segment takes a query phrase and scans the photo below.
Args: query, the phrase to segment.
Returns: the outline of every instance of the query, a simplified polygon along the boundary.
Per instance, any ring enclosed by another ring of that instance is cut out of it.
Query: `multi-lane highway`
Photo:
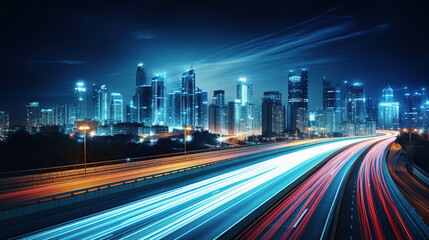
[[[118,238],[126,239],[155,238],[212,239],[221,235],[250,213],[286,187],[293,183],[305,173],[321,162],[328,156],[342,148],[352,144],[364,141],[364,139],[351,139],[349,140],[337,141],[301,148],[292,152],[257,163],[246,166],[234,167],[229,168],[218,175],[164,192],[160,193],[111,209],[36,232],[21,237],[29,239],[95,239]]]
[[[406,159],[399,154],[402,152],[400,144],[395,143],[391,148],[386,160],[387,160],[387,165],[390,175],[397,185],[399,189],[404,196],[411,205],[429,226],[429,188],[425,185],[421,183],[414,177],[410,173],[407,169],[406,164]]]
[[[316,172],[299,186],[294,192],[286,196],[256,221],[247,228],[238,238],[245,239],[321,239],[328,236],[331,228],[334,214],[341,194],[341,190],[345,183],[347,175],[355,162],[362,153],[373,144],[387,137],[378,137],[358,143],[346,149],[335,156]]]
[[[129,170],[129,169],[123,171],[90,176],[83,176],[77,179],[35,186],[13,189],[0,192],[0,206],[11,204],[43,197],[97,186],[144,176],[188,167],[215,161],[231,158],[283,148],[297,146],[303,144],[308,144],[315,141],[303,141],[305,142],[282,144],[262,145],[245,148],[236,148],[224,150],[194,154],[186,156],[177,156],[161,159],[161,164],[147,167],[141,167]]]
[[[388,172],[385,160],[388,148],[395,139],[395,137],[391,137],[380,142],[373,146],[370,151],[366,154],[362,161],[352,174],[347,187],[346,196],[343,200],[339,222],[336,234],[337,239],[426,239],[429,237],[428,232],[428,228],[401,194],[391,178]]]

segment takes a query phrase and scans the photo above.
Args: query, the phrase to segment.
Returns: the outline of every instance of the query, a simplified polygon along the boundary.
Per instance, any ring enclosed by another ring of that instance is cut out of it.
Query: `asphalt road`
[[[244,167],[232,167],[221,174],[164,192],[160,193],[98,213],[22,236],[26,239],[144,239],[150,238],[187,239],[213,239],[221,235],[245,216],[311,169],[332,153],[348,145],[363,141],[363,139],[352,139],[320,144],[296,150],[283,155]]]

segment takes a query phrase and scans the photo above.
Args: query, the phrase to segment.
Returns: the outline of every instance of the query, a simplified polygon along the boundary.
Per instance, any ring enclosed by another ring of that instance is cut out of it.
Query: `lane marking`
[[[304,211],[299,218],[293,227],[294,228],[296,228],[299,223],[308,210],[309,209],[305,209]]]

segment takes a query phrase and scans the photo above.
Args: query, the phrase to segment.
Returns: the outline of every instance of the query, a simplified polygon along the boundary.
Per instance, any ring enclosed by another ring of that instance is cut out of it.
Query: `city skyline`
[[[304,4],[294,3],[278,6],[273,2],[262,6],[257,3],[250,3],[241,11],[237,11],[242,5],[236,3],[230,4],[230,10],[215,11],[216,7],[205,16],[188,16],[173,27],[168,27],[177,14],[173,7],[164,10],[172,15],[156,22],[146,20],[152,17],[151,13],[144,16],[132,15],[137,11],[132,8],[111,3],[97,10],[88,10],[80,17],[70,16],[77,6],[72,7],[66,15],[75,20],[67,24],[79,33],[62,30],[64,38],[53,46],[63,46],[74,50],[54,51],[54,47],[48,44],[58,38],[48,38],[57,25],[52,23],[37,27],[31,31],[27,29],[18,34],[13,31],[3,40],[8,47],[0,60],[1,78],[7,82],[0,95],[0,109],[10,112],[10,121],[24,124],[25,118],[22,106],[32,101],[38,101],[46,107],[67,103],[73,95],[68,91],[80,78],[88,83],[107,84],[112,91],[123,93],[126,104],[131,100],[135,86],[135,66],[142,61],[147,68],[147,73],[167,72],[169,79],[169,89],[179,88],[183,70],[194,66],[200,83],[198,87],[208,90],[209,99],[215,89],[225,89],[226,101],[234,100],[235,92],[227,90],[234,88],[236,80],[241,77],[248,79],[255,87],[255,99],[260,99],[265,91],[275,90],[279,82],[284,101],[287,96],[287,74],[290,69],[305,68],[309,69],[309,109],[315,109],[321,106],[322,95],[318,89],[323,86],[320,80],[324,75],[330,82],[357,81],[374,86],[367,90],[370,96],[376,97],[381,89],[388,83],[395,89],[407,86],[411,89],[425,88],[425,49],[422,44],[425,39],[419,29],[418,19],[410,18],[411,28],[394,14],[409,16],[409,12],[402,10],[398,3],[387,6],[381,3],[345,4],[336,2],[328,4]],[[201,4],[172,4],[178,9],[212,8],[211,3]],[[31,42],[22,38],[35,31],[47,32],[45,42],[40,37]],[[177,33],[188,27],[188,23],[194,23],[199,32],[185,37]],[[110,19],[105,15],[115,7],[124,11],[117,17],[123,21]],[[143,2],[148,10],[161,7],[165,3]],[[276,7],[286,7],[297,10],[280,16]],[[209,23],[208,17],[214,14],[226,19],[215,23]],[[7,20],[15,20],[16,24],[28,22],[25,15],[17,20],[8,15]],[[11,3],[5,7],[12,13],[18,8]],[[365,19],[359,9],[368,8],[373,10],[366,12]],[[100,46],[98,38],[103,35],[108,37]],[[94,36],[84,37],[88,31],[96,31]],[[239,20],[229,27],[227,19]],[[259,15],[254,15],[257,8],[265,11]],[[45,6],[48,10],[58,6],[54,4]],[[251,24],[261,20],[261,26]],[[377,16],[377,11],[384,12],[383,16]],[[251,47],[258,47],[253,51],[247,51]],[[66,2],[59,6],[68,7]],[[56,15],[64,12],[59,9]],[[215,40],[214,35],[222,36]],[[217,76],[220,71],[223,77]],[[282,41],[291,43],[285,45]]]

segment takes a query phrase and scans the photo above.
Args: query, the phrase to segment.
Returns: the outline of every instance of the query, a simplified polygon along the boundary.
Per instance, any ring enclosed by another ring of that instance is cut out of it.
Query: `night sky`
[[[245,77],[254,86],[254,101],[258,103],[263,91],[282,90],[285,100],[287,91],[287,75],[290,69],[299,70],[306,67],[309,72],[310,110],[321,106],[321,79],[323,75],[333,82],[347,80],[364,82],[369,95],[378,98],[383,87],[389,82],[395,90],[406,85],[413,89],[428,87],[427,72],[429,68],[427,26],[429,22],[424,7],[415,2],[407,1],[395,2],[349,1],[156,1],[51,1],[10,1],[1,4],[0,77],[2,84],[0,90],[0,110],[10,111],[11,124],[25,124],[25,105],[31,101],[39,101],[44,109],[58,104],[71,103],[74,83],[78,80],[84,80],[89,86],[93,83],[106,84],[110,91],[124,93],[127,103],[134,93],[136,65],[143,62],[148,70],[148,76],[163,71],[167,72],[168,91],[179,90],[181,73],[191,65],[195,66],[197,86],[208,89],[210,99],[213,90],[224,89],[228,100],[235,98],[235,87],[238,77]]]

